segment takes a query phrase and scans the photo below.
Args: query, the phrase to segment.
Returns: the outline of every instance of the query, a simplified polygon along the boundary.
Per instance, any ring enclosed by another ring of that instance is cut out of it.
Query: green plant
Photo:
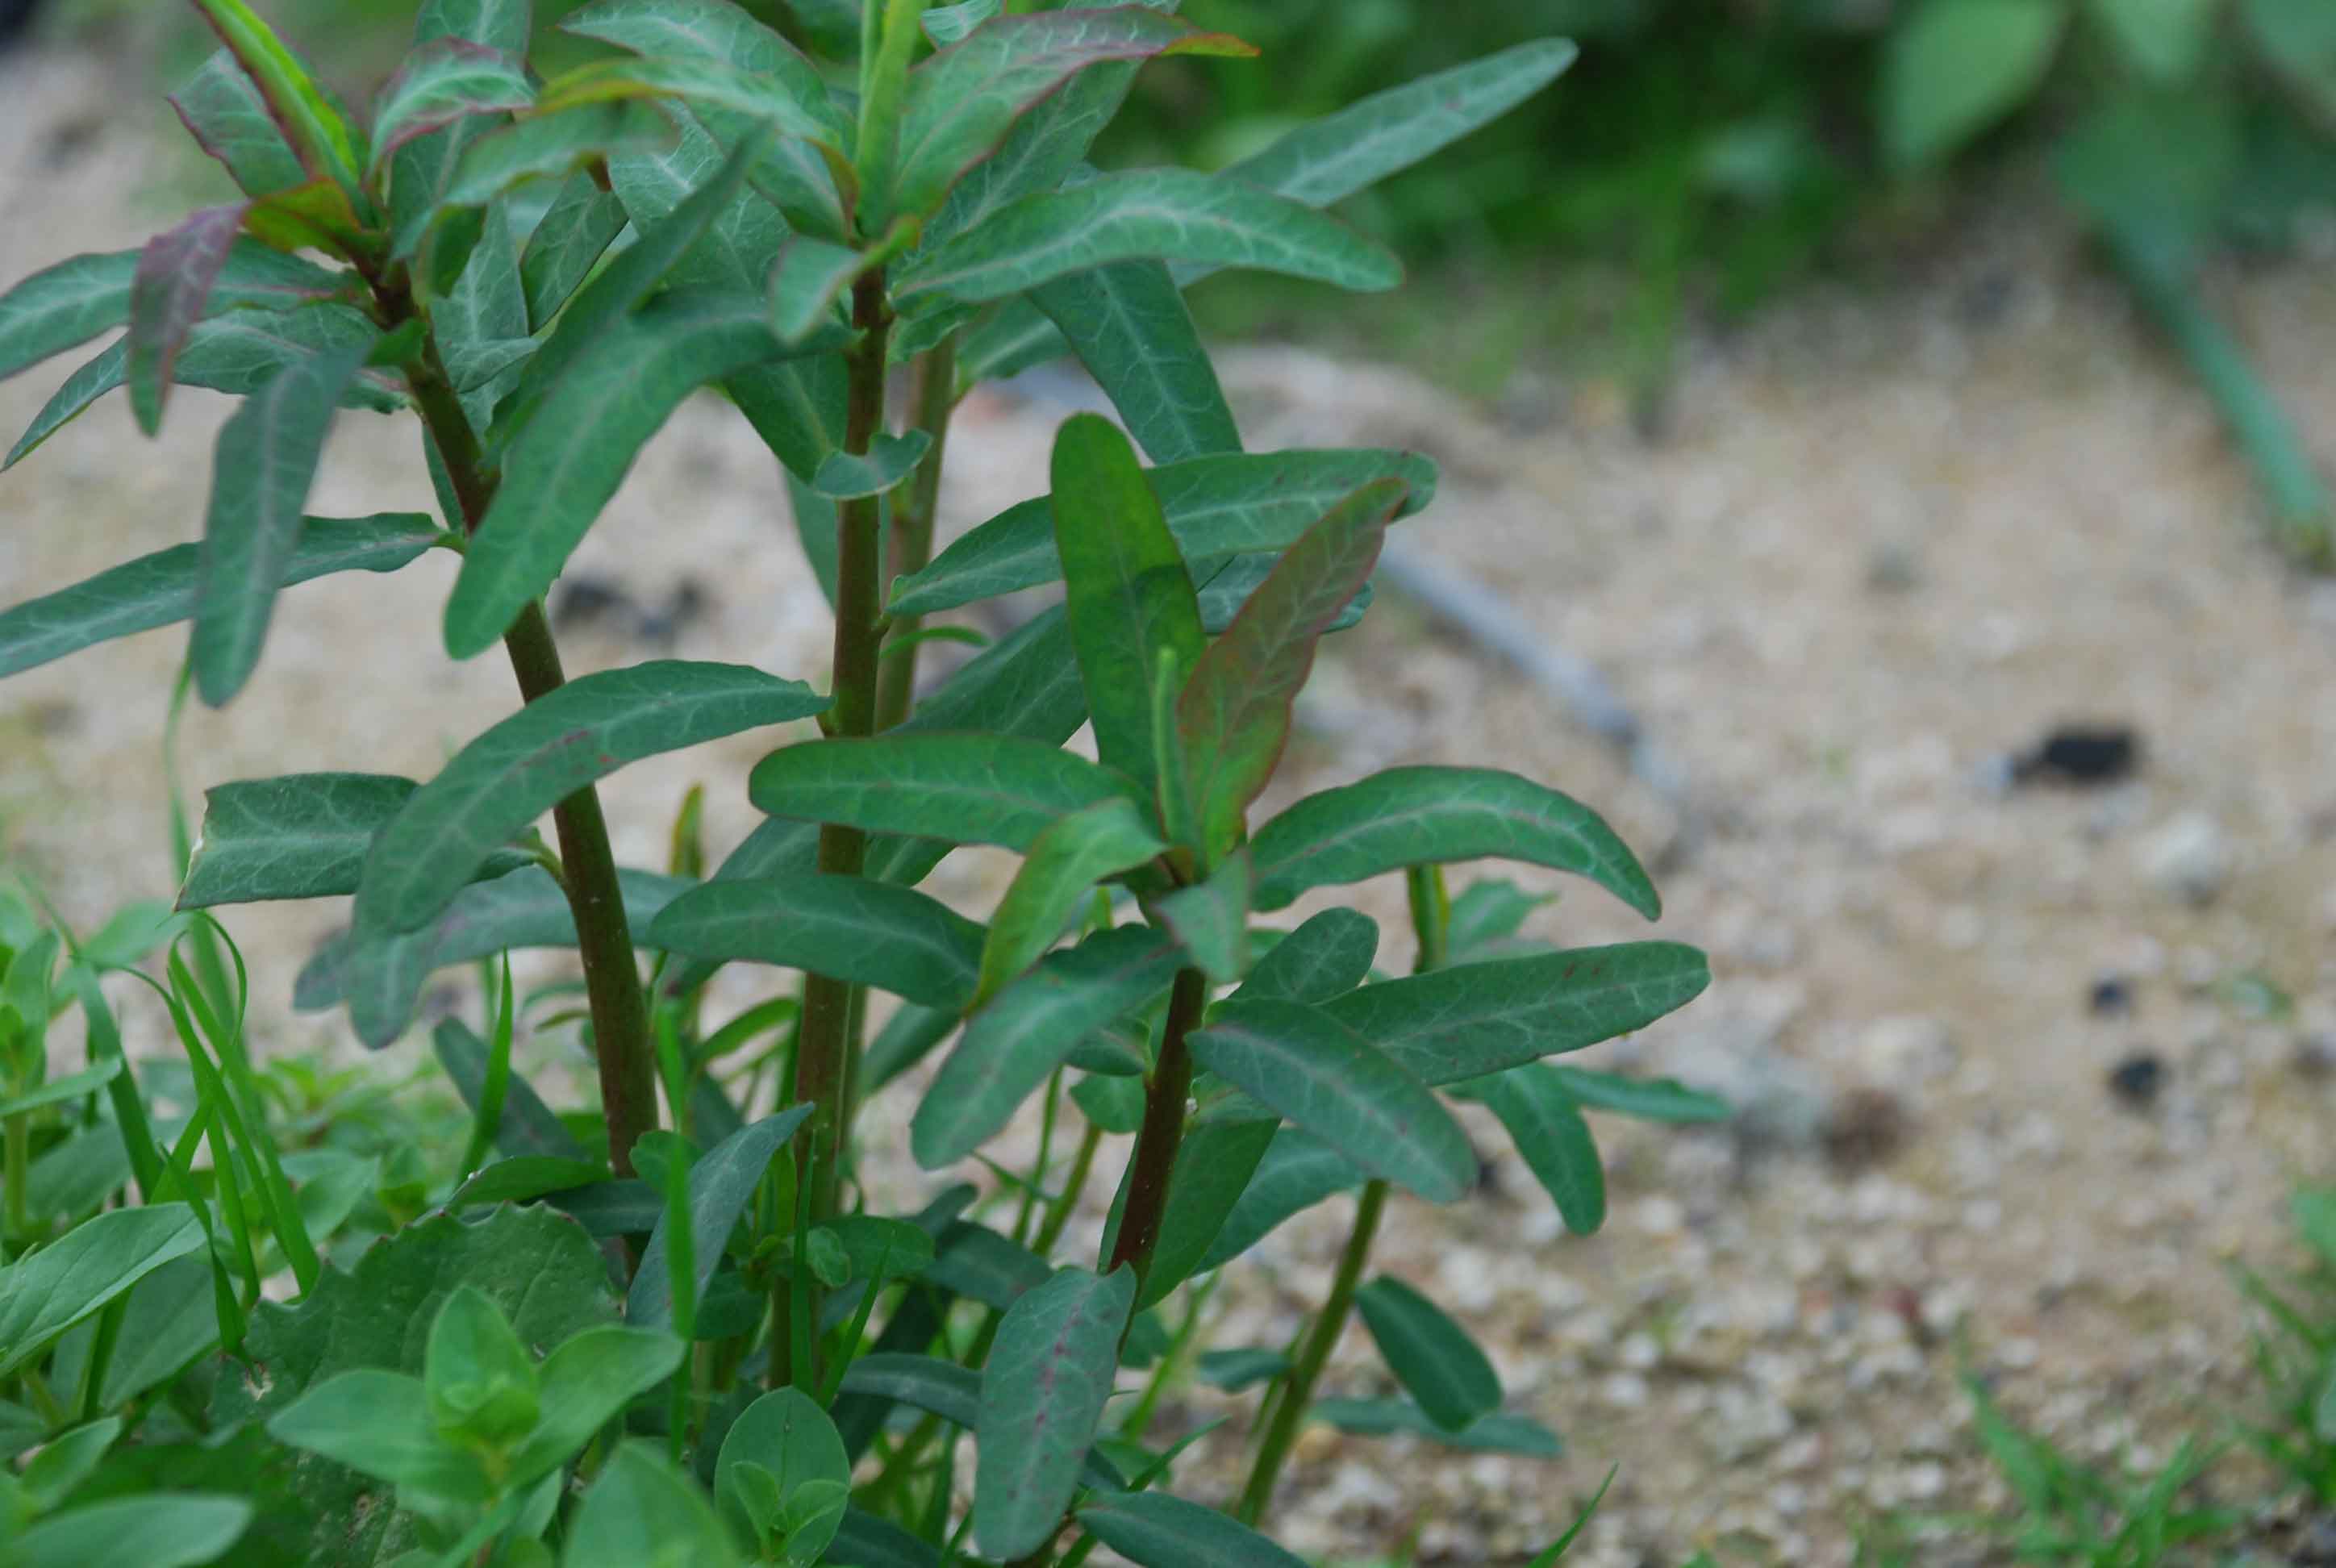
[[[0,673],[141,628],[189,620],[191,688],[222,705],[254,674],[277,589],[329,570],[394,570],[435,548],[462,557],[441,629],[458,657],[503,646],[525,702],[424,782],[349,772],[217,784],[184,868],[180,908],[354,895],[349,926],[300,977],[298,1003],[342,1005],[368,1045],[403,1036],[431,970],[479,961],[484,1031],[444,1018],[433,1047],[471,1115],[423,1146],[287,1147],[336,1086],[264,1076],[245,1050],[239,961],[207,913],[190,914],[157,989],[183,1046],[194,1113],[167,1148],[121,1094],[112,1132],[141,1174],[134,1204],[99,1193],[63,1236],[22,1235],[0,1300],[35,1315],[1,1337],[26,1446],[62,1431],[68,1367],[85,1417],[122,1419],[88,1486],[137,1495],[241,1474],[250,1515],[233,1560],[500,1563],[1082,1562],[1101,1544],[1144,1564],[1291,1562],[1258,1533],[1301,1421],[1549,1453],[1458,1324],[1398,1280],[1367,1279],[1371,1233],[1395,1187],[1449,1203],[1472,1186],[1476,1157],[1439,1089],[1487,1105],[1578,1231],[1603,1218],[1602,1181],[1584,1106],[1678,1121],[1722,1110],[1688,1091],[1543,1063],[1663,1017],[1707,984],[1702,955],[1668,941],[1549,951],[1516,939],[1533,901],[1498,882],[1447,897],[1442,864],[1496,855],[1583,875],[1651,919],[1656,891],[1625,845],[1580,803],[1494,769],[1398,768],[1307,797],[1250,832],[1321,638],[1358,618],[1385,530],[1430,499],[1434,466],[1400,451],[1245,453],[1179,291],[1218,267],[1261,268],[1359,289],[1394,284],[1393,258],[1317,211],[1545,86],[1572,53],[1544,41],[1297,128],[1227,174],[1093,171],[1081,158],[1147,57],[1246,49],[1150,5],[1022,14],[990,1],[792,8],[820,62],[723,0],[598,0],[563,25],[615,51],[543,78],[528,67],[526,0],[429,0],[410,56],[362,125],[241,0],[195,0],[226,44],[174,102],[245,190],[126,255],[74,258],[0,296],[0,374],[128,326],[41,414],[19,457],[117,385],[151,431],[180,383],[243,396],[220,434],[204,542],[169,549],[0,615]],[[642,446],[686,396],[715,386],[770,445],[835,617],[829,690],[741,667],[659,660],[567,680],[540,599]],[[1297,1346],[1235,1352],[1268,1406],[1238,1518],[1167,1495],[1176,1455],[1143,1441],[1163,1391],[1196,1357],[1214,1273],[1296,1211],[1361,1190],[1340,1281]],[[1097,376],[1135,439],[1095,415],[1062,427],[1049,491],[933,552],[950,410],[971,385],[1067,351]],[[686,803],[663,873],[616,867],[594,785],[631,759],[816,717],[821,733],[772,751],[746,784],[769,821],[711,871]],[[975,1158],[1035,1095],[1044,1132],[1036,1162],[900,1216],[868,1213],[855,1174],[854,1110],[954,1036],[911,1118],[911,1153],[932,1169]],[[318,453],[337,406],[415,414],[443,516],[304,517]],[[187,1357],[117,1400],[101,1348],[73,1350],[68,1331],[166,1267]],[[1066,598],[914,701],[928,616],[1059,580]],[[1373,921],[1336,907],[1281,931],[1254,924],[1310,891],[1406,873],[1420,972],[1382,979]],[[517,1057],[521,1022],[579,1025],[597,1069],[598,1115],[556,1115]],[[985,925],[915,890],[953,845],[1011,850],[1022,864]],[[1315,1385],[1354,1305],[1408,1398],[1318,1402]],[[1065,1228],[1112,1135],[1134,1135],[1095,1266],[1056,1261]],[[706,983],[731,961],[801,972],[800,987],[708,1028]],[[493,955],[519,946],[574,946],[583,982],[521,998]],[[91,1298],[83,1251],[103,1247],[118,1281]],[[1066,1099],[1085,1125],[1066,1167],[1056,1156]],[[1124,1417],[1107,1418],[1123,1368],[1146,1374]],[[893,375],[908,378],[910,424],[887,428]],[[873,991],[900,1001],[864,1046]],[[1063,748],[1091,720],[1099,761]]]

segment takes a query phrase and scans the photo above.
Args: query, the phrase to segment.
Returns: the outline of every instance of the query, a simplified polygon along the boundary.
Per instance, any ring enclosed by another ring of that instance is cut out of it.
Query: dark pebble
[[[560,628],[602,623],[613,619],[638,620],[642,611],[631,594],[620,584],[612,579],[582,573],[563,576],[550,603],[550,616],[555,628]]]
[[[2120,977],[2109,976],[2097,979],[2091,987],[2088,997],[2088,1008],[2094,1016],[2106,1018],[2121,1017],[2130,1012],[2133,1005],[2132,990],[2129,982]]]
[[[2162,1058],[2153,1052],[2139,1051],[2127,1056],[2110,1071],[2107,1081],[2112,1093],[2127,1105],[2136,1108],[2146,1107],[2153,1103],[2164,1086],[2166,1072]]]
[[[1912,1130],[1912,1119],[1902,1100],[1887,1090],[1869,1086],[1852,1089],[1836,1102],[1821,1132],[1821,1142],[1826,1156],[1835,1168],[1848,1174],[1860,1172],[1886,1163],[1903,1148]]]
[[[2068,726],[2052,731],[2032,749],[2014,759],[2011,776],[2018,784],[2048,783],[2092,787],[2116,784],[2132,775],[2139,766],[2141,746],[2136,732],[2126,726]]]

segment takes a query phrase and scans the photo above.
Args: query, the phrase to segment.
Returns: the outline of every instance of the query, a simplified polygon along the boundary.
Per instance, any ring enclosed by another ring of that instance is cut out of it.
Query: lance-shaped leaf
[[[592,1156],[525,1079],[514,1072],[508,1080],[502,1113],[495,1133],[496,1147],[509,1158],[505,1164],[532,1163],[537,1166],[567,1169],[592,1163]],[[482,1097],[490,1060],[487,1045],[461,1019],[450,1017],[440,1020],[433,1031],[433,1052],[462,1099],[474,1114]],[[592,1167],[606,1172],[604,1164]]]
[[[1140,807],[1127,798],[1116,796],[1059,819],[1037,837],[994,912],[981,952],[976,1005],[986,1000],[1034,963],[1058,940],[1096,882],[1144,864],[1167,851]]]
[[[925,34],[937,48],[945,48],[960,41],[977,27],[999,14],[1001,0],[962,0],[962,3],[927,9],[919,19]]]
[[[412,780],[394,775],[346,773],[312,773],[226,784],[208,789],[202,827],[176,903],[182,910],[231,903],[331,896],[355,892],[371,839],[394,816],[419,786]],[[525,852],[508,850],[491,855],[479,870],[483,878],[504,874],[533,862]]]
[[[874,260],[866,252],[797,234],[783,246],[770,278],[773,326],[784,341],[795,342],[836,314],[837,303]]]
[[[187,619],[193,614],[201,569],[201,546],[178,546],[129,561],[76,585],[0,612],[0,676],[16,673],[103,641]],[[388,513],[356,519],[306,519],[278,584],[287,586],[344,570],[393,571],[409,563],[442,537],[442,531],[424,514]]]
[[[1657,1123],[1690,1124],[1726,1120],[1733,1115],[1733,1107],[1721,1096],[1689,1087],[1672,1079],[1643,1079],[1552,1065],[1546,1069],[1573,1101],[1585,1108],[1602,1110]]]
[[[1276,1135],[1196,1267],[1199,1271],[1218,1268],[1246,1252],[1285,1221],[1338,1193],[1360,1187],[1369,1177],[1353,1161],[1315,1135],[1299,1129],[1282,1128]]]
[[[581,285],[628,222],[621,201],[611,192],[602,190],[589,173],[571,173],[523,248],[521,274],[531,331],[540,333]]]
[[[1067,611],[1102,760],[1132,775],[1148,793],[1156,789],[1160,768],[1154,755],[1150,696],[1161,657],[1172,657],[1176,675],[1189,671],[1202,656],[1205,642],[1192,580],[1162,510],[1126,437],[1100,416],[1085,414],[1064,424],[1057,434],[1052,459],[1050,504],[1056,544],[1067,585]]]
[[[1358,448],[1201,458],[1148,471],[1146,476],[1179,550],[1188,562],[1224,556],[1285,550],[1357,488],[1380,479],[1398,479],[1409,488],[1403,516],[1417,511],[1433,498],[1436,466],[1416,453]],[[896,615],[921,615],[1062,579],[1064,568],[1056,541],[1051,499],[1041,497],[1017,504],[958,538],[926,568],[897,583],[889,609]]]
[[[1492,1365],[1462,1328],[1421,1294],[1400,1280],[1382,1276],[1358,1290],[1354,1300],[1380,1353],[1399,1381],[1436,1424],[1446,1430],[1458,1430],[1498,1408],[1503,1392]]]
[[[325,351],[284,370],[243,404],[218,437],[190,656],[199,693],[213,707],[222,706],[240,690],[258,661],[275,599],[301,541],[304,508],[337,405],[370,351],[370,344]]]
[[[1213,984],[1233,984],[1249,969],[1249,918],[1251,873],[1246,852],[1237,850],[1216,867],[1205,881],[1163,895],[1153,901],[1152,911]]]
[[[141,429],[151,437],[159,431],[176,359],[193,327],[206,314],[212,287],[243,225],[248,206],[238,203],[205,209],[150,240],[141,254],[131,284],[127,368],[133,411]]]
[[[1117,797],[1141,802],[1140,791],[1126,776],[1058,749],[1057,745],[1007,735],[911,732],[861,738],[832,738],[788,747],[764,757],[749,776],[749,799],[765,813],[962,843],[987,843],[1025,852],[1046,827],[1073,812]]]
[[[1465,965],[1363,987],[1324,1005],[1323,1010],[1375,1043],[1386,1055],[1429,1084],[1447,1084],[1479,1077],[1551,1055],[1572,1051],[1643,1027],[1691,1000],[1709,984],[1708,962],[1698,950],[1678,943],[1640,941]]]
[[[514,55],[525,53],[533,25],[533,0],[423,0],[416,14],[414,43],[420,44],[452,36]]]
[[[911,1150],[920,1164],[930,1169],[964,1157],[1001,1129],[1016,1109],[1085,1038],[1141,1008],[1168,988],[1183,959],[1180,948],[1163,932],[1133,925],[1100,932],[1076,947],[1050,955],[1027,975],[1000,990],[969,1022],[963,1037],[942,1066],[911,1121]]]
[[[917,262],[901,278],[895,294],[903,300],[933,294],[970,303],[1007,298],[1066,275],[1117,262],[1154,259],[1271,271],[1358,291],[1390,290],[1401,281],[1401,265],[1383,248],[1309,208],[1241,184],[1186,170],[1161,169],[1105,175],[1077,188],[1025,197]]]
[[[1200,587],[1199,594],[1203,628],[1211,636],[1220,635],[1230,627],[1241,609],[1270,574],[1277,558],[1267,554],[1250,554],[1232,557]],[[1346,607],[1324,629],[1325,636],[1349,629],[1360,621],[1375,599],[1374,584],[1368,581]]]
[[[1372,1175],[1393,1181],[1436,1203],[1459,1199],[1475,1177],[1477,1164],[1466,1137],[1450,1114],[1419,1078],[1329,1011],[1292,1002],[1260,1000],[1224,1005],[1188,1040],[1196,1062],[1332,1145]]]
[[[79,255],[35,273],[0,296],[0,380],[128,322],[141,251]],[[234,239],[206,298],[205,309],[212,315],[240,307],[287,309],[331,295],[341,287],[344,276],[246,239]]]
[[[1243,999],[1274,998],[1309,1003],[1326,1002],[1363,984],[1369,975],[1380,936],[1376,922],[1355,910],[1332,909],[1314,916],[1278,941],[1257,964],[1235,997]]]
[[[1650,878],[1629,849],[1596,813],[1566,795],[1518,775],[1496,770],[1428,766],[1391,769],[1306,797],[1260,827],[1251,845],[1258,873],[1256,905],[1266,911],[1284,907],[1310,888],[1352,882],[1407,866],[1494,856],[1540,864],[1587,877],[1650,920],[1660,915],[1660,902]]]
[[[109,1212],[80,1223],[60,1239],[0,1270],[0,1376],[11,1376],[41,1355],[61,1333],[97,1312],[154,1270],[205,1245],[205,1231],[186,1203],[171,1203]]]
[[[842,1382],[842,1391],[910,1405],[972,1433],[978,1427],[983,1373],[936,1357],[888,1351],[863,1356],[852,1363]],[[1092,1447],[1085,1453],[1079,1473],[1080,1484],[1100,1489],[1116,1489],[1124,1484],[1109,1462]],[[1042,1262],[1037,1285],[1052,1277]]]
[[[1301,1568],[1304,1561],[1224,1514],[1158,1491],[1124,1492],[1089,1502],[1076,1510],[1076,1522],[1094,1537],[1141,1568]]]
[[[1020,1244],[976,1222],[951,1218],[939,1229],[934,1260],[922,1270],[922,1278],[937,1288],[1003,1311],[1053,1274],[1051,1265]]]
[[[1180,289],[1165,266],[1156,260],[1119,262],[1058,278],[1032,290],[1028,297],[1053,321],[1153,462],[1163,464],[1241,451],[1241,437],[1215,371]]]
[[[837,129],[831,115],[816,113],[780,80],[699,56],[600,59],[575,68],[546,83],[538,100],[540,111],[548,114],[587,103],[666,98],[734,113],[772,125],[783,133],[837,151]]]
[[[1567,1229],[1578,1235],[1592,1234],[1602,1225],[1607,1207],[1603,1166],[1588,1124],[1557,1069],[1534,1061],[1454,1088],[1456,1096],[1476,1100],[1490,1107],[1506,1128],[1518,1152],[1553,1202]]]
[[[354,198],[361,191],[364,160],[359,150],[357,133],[318,86],[305,66],[243,0],[195,0],[196,5],[250,78],[311,178],[329,179]]]
[[[912,71],[900,131],[896,180],[890,210],[921,217],[933,213],[963,172],[998,150],[1017,120],[1076,73],[1094,64],[1169,54],[1254,55],[1256,50],[1225,34],[1207,33],[1161,11],[1131,4],[1109,8],[994,17]]]
[[[718,62],[754,74],[774,78],[801,106],[830,130],[841,134],[847,122],[830,99],[818,69],[780,34],[753,17],[745,9],[725,0],[597,0],[560,20],[560,30],[646,55],[681,56]]]
[[[777,1151],[811,1114],[812,1106],[799,1105],[744,1127],[695,1162],[688,1174],[689,1212],[696,1300],[701,1300],[725,1253],[725,1243]],[[635,1327],[667,1327],[672,1323],[674,1308],[667,1222],[661,1220],[653,1232],[627,1298],[626,1319]]]
[[[747,667],[664,660],[586,675],[530,703],[466,745],[384,828],[369,853],[355,908],[357,929],[398,932],[414,931],[438,916],[487,856],[555,803],[630,762],[750,729],[809,716],[825,709],[829,700],[800,682],[783,680]]]
[[[1159,1232],[1136,1303],[1138,1310],[1155,1304],[1200,1270],[1281,1128],[1272,1120],[1226,1124],[1201,1124],[1191,1128],[1178,1146]],[[1126,1193],[1124,1178],[1108,1221],[1100,1251],[1106,1259],[1114,1250]]]
[[[1414,1403],[1401,1398],[1372,1399],[1335,1398],[1317,1401],[1309,1412],[1309,1418],[1349,1434],[1361,1437],[1416,1436],[1459,1450],[1515,1454],[1542,1458],[1554,1458],[1563,1451],[1556,1435],[1529,1417],[1504,1412],[1490,1414],[1455,1432],[1442,1427]]]
[[[932,898],[905,887],[864,879],[813,873],[708,882],[669,903],[647,935],[652,946],[695,959],[745,959],[793,968],[856,984],[873,985],[920,1004],[956,1010],[972,996],[982,953],[983,929]]]
[[[523,109],[532,102],[533,93],[522,64],[512,55],[451,34],[422,43],[410,54],[384,89],[377,104],[373,130],[372,159],[376,171],[384,160],[409,141],[465,116]]]
[[[288,190],[309,178],[257,90],[231,52],[223,47],[216,52],[168,99],[187,130],[204,151],[219,161],[246,194],[259,195]]]
[[[564,176],[598,159],[672,148],[679,131],[667,113],[650,103],[619,101],[589,104],[557,113],[532,115],[475,137],[463,149],[439,202],[444,206],[482,206],[530,180]]]
[[[829,454],[813,477],[811,487],[814,492],[831,501],[848,501],[885,494],[910,477],[929,449],[932,440],[928,432],[918,430],[897,435],[887,433],[874,436],[869,453],[860,454],[839,452]]]
[[[1221,638],[1210,645],[1178,698],[1177,718],[1190,774],[1190,792],[1209,856],[1219,854],[1241,837],[1246,808],[1268,783],[1287,743],[1293,699],[1309,677],[1318,639],[1367,579],[1377,560],[1385,528],[1406,500],[1400,481],[1384,480],[1365,486],[1329,511],[1287,551]]]
[[[667,296],[607,332],[561,378],[504,457],[504,481],[471,544],[445,614],[445,642],[454,657],[471,657],[497,641],[518,613],[547,589],[618,486],[638,452],[690,392],[780,353],[757,298]]]
[[[1007,1562],[1036,1551],[1053,1536],[1079,1484],[1082,1460],[1095,1436],[1116,1375],[1119,1346],[1132,1310],[1136,1279],[1129,1268],[1099,1277],[1083,1270],[1066,1269],[1018,1300],[1004,1316],[982,1374],[977,1435],[978,1440],[973,1516],[976,1538],[986,1554]]]

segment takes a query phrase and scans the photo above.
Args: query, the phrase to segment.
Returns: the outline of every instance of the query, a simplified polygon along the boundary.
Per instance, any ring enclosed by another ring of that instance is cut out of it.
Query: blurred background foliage
[[[2336,231],[2336,0],[1183,0],[1184,15],[1260,44],[1262,60],[1176,59],[1149,68],[1098,160],[1223,166],[1301,122],[1376,90],[1535,37],[1572,35],[1583,54],[1560,87],[1428,163],[1348,205],[1348,218],[1397,244],[1426,278],[1387,299],[1331,299],[1270,279],[1230,275],[1195,291],[1203,324],[1224,335],[1280,335],[1406,360],[1463,393],[1491,396],[1527,370],[1608,384],[1653,428],[1688,326],[1736,320],[1812,275],[1874,276],[1932,248],[1988,200],[2052,201],[2090,233],[2220,406],[2297,552],[2326,560],[2329,499],[2301,443],[2195,287],[2200,266],[2236,253],[2276,252]],[[371,87],[402,48],[413,0],[272,0],[271,8],[353,93]],[[171,78],[198,62],[209,40],[180,9],[141,0],[55,0],[59,30],[141,28]],[[787,31],[849,42],[853,0],[746,0],[748,8]],[[548,63],[589,47],[547,34]],[[573,0],[538,0],[547,29]]]

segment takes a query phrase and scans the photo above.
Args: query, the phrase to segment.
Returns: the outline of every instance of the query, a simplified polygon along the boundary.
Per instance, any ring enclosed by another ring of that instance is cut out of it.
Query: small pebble
[[[2292,1068],[2300,1076],[2314,1082],[2336,1076],[2336,1037],[2324,1032],[2316,1032],[2299,1037],[2294,1044],[2291,1058]]]
[[[2117,1099],[2131,1108],[2144,1108],[2154,1103],[2164,1086],[2166,1075],[2163,1060],[2156,1053],[2144,1050],[2130,1054],[2113,1067],[2108,1076],[2108,1086]]]
[[[2214,818],[2201,812],[2187,812],[2173,819],[2146,838],[2139,848],[2139,866],[2147,880],[2168,896],[2195,907],[2212,902],[2226,888],[2234,868],[2234,855],[2227,836]]]
[[[2139,766],[2141,744],[2134,729],[2122,726],[2072,726],[2055,729],[2033,748],[2015,758],[2011,765],[2012,779],[2019,783],[2044,783],[2096,787],[2116,783],[2131,775]]]
[[[2094,981],[2088,995],[2088,1008],[2093,1016],[2107,1018],[2125,1016],[2131,1011],[2133,1004],[2132,987],[2127,979],[2119,976],[2105,976]]]

